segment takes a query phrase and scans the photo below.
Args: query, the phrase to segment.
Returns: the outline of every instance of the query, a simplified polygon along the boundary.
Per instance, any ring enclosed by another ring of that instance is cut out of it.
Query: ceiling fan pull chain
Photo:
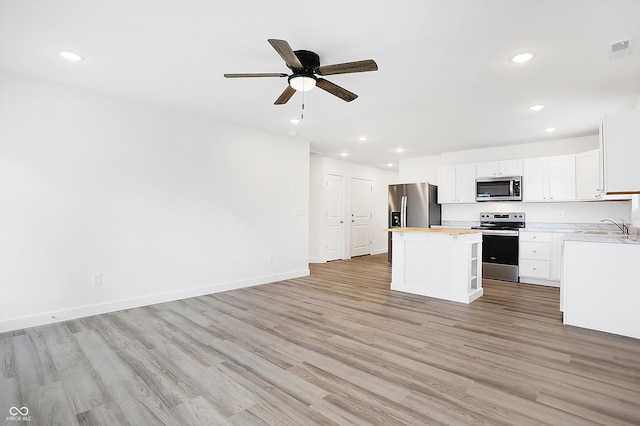
[[[304,92],[305,94],[304,90],[302,93],[302,97],[301,114],[301,120],[305,119],[304,118]]]

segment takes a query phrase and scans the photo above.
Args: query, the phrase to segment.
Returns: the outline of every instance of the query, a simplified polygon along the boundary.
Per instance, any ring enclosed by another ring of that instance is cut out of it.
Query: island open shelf
[[[482,280],[482,233],[478,230],[473,230],[438,228],[390,228],[389,231],[393,232],[392,271],[391,289],[416,294],[464,303],[470,303],[483,295]]]

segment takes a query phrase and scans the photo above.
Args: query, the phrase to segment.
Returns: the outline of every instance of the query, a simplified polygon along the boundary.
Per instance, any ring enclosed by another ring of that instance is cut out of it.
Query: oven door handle
[[[517,236],[519,235],[519,231],[515,230],[484,230],[482,231],[483,235],[508,236]]]

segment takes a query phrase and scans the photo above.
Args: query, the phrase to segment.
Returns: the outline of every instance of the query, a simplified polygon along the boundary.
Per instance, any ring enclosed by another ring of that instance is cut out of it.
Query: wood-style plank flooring
[[[383,254],[311,266],[312,276],[308,277],[0,334],[0,420],[12,425],[26,424],[9,419],[11,407],[28,407],[32,425],[56,424],[67,425],[184,425],[441,424],[541,425],[640,424],[640,340],[561,325],[558,289],[485,280],[485,296],[469,305],[389,291],[390,272]]]

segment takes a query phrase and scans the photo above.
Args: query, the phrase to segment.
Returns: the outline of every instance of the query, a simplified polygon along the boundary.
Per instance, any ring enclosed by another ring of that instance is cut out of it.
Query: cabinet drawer
[[[521,231],[519,235],[519,241],[524,242],[522,241],[537,242],[552,242],[552,233],[527,232],[523,232]]]
[[[520,243],[520,251],[519,255],[521,259],[545,260],[548,261],[550,260],[551,247],[549,243],[541,242],[529,242],[525,241]]]
[[[519,266],[519,275],[522,276],[538,278],[543,279],[549,279],[549,274],[550,266],[549,261],[537,260],[525,259],[521,259]]]

